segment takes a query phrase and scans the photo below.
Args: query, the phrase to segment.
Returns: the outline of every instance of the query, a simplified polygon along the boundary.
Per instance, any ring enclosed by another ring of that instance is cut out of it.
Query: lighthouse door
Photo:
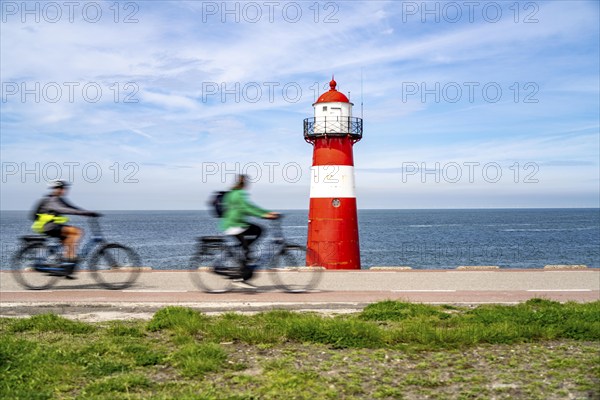
[[[342,126],[342,108],[340,107],[330,107],[329,115],[328,120],[332,121],[331,122],[331,132],[334,133],[342,133],[344,130]]]
[[[334,117],[339,119],[342,115],[342,108],[340,107],[330,107],[330,110],[329,115],[332,117]]]

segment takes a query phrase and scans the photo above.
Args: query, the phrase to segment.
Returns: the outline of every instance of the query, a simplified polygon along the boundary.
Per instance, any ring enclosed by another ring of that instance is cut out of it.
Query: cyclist
[[[250,246],[261,236],[262,228],[258,225],[247,222],[247,217],[253,216],[268,219],[277,219],[280,214],[263,209],[251,203],[248,199],[247,187],[248,180],[246,175],[238,175],[236,182],[232,189],[226,193],[223,199],[224,211],[220,225],[225,234],[235,236],[240,243],[244,252],[243,265],[240,278],[235,280],[238,286],[252,288],[254,287],[246,282],[252,277],[252,273],[254,266],[249,264]]]
[[[52,192],[40,200],[32,213],[32,218],[34,221],[32,228],[35,232],[59,238],[64,247],[63,262],[61,264],[64,268],[64,275],[69,278],[78,260],[76,255],[77,245],[83,233],[81,229],[73,226],[67,225],[68,218],[64,217],[63,214],[97,217],[101,214],[81,209],[67,202],[64,197],[70,184],[62,180],[52,181],[50,185]]]

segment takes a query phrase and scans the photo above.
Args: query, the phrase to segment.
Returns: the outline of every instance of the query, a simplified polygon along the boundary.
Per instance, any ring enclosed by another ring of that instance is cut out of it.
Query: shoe
[[[55,270],[47,271],[49,276],[54,276],[65,277],[68,279],[77,279],[72,276],[71,275],[75,269],[76,263],[68,262],[62,262]]]
[[[245,289],[256,290],[257,288],[256,286],[252,285],[245,281],[240,279],[234,279],[232,283],[233,286],[241,289]]]
[[[76,277],[72,275],[73,270],[65,270],[61,271],[53,271],[48,273],[48,276],[63,277],[64,277],[69,280],[73,280],[77,279]]]
[[[67,271],[53,271],[55,272],[50,272],[46,275],[50,276],[59,277],[64,277],[67,279],[73,280],[76,279],[72,274],[71,276],[71,272]]]
[[[65,258],[61,258],[61,260],[59,264],[62,266],[72,266],[77,265],[80,261],[81,260],[80,257],[76,257],[71,259]]]
[[[66,262],[61,264],[61,265],[64,269],[64,274],[67,276],[71,275],[75,269],[77,262]]]
[[[240,272],[236,269],[220,266],[216,266],[213,268],[213,272],[218,275],[224,276],[230,279],[237,279],[241,278],[241,276]]]

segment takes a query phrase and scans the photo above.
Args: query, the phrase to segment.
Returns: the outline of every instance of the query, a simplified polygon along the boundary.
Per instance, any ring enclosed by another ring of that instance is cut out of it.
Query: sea
[[[458,266],[491,265],[509,269],[538,269],[550,264],[583,264],[593,268],[600,268],[600,209],[473,209],[437,210],[359,210],[359,225],[361,263],[363,269],[378,266],[409,266],[415,269],[452,269]],[[140,254],[144,265],[156,269],[188,269],[198,236],[219,234],[217,220],[207,211],[105,211],[101,220],[103,232],[108,240],[122,243],[132,247]],[[20,236],[31,234],[30,228],[31,222],[26,211],[1,211],[0,216],[0,232],[1,246],[0,269],[9,269],[11,257],[18,248]],[[282,223],[285,236],[289,242],[306,245],[308,210],[290,210],[284,212]],[[71,224],[87,229],[85,217],[71,217]],[[268,240],[271,221],[256,220],[266,230],[261,240]]]

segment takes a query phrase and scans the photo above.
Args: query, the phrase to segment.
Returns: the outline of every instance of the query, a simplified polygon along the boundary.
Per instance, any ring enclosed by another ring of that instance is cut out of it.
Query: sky
[[[68,198],[84,208],[98,210],[204,210],[212,192],[230,187],[237,172],[252,176],[251,198],[256,203],[273,210],[308,209],[312,146],[303,139],[303,120],[313,116],[312,105],[334,75],[339,88],[354,104],[353,115],[364,119],[363,139],[354,145],[357,204],[360,209],[600,207],[599,155],[600,151],[600,7],[598,1],[264,1],[157,1],[27,2],[2,0],[0,33],[1,113],[1,210],[29,209],[47,191],[47,182],[59,178],[74,182]]]

